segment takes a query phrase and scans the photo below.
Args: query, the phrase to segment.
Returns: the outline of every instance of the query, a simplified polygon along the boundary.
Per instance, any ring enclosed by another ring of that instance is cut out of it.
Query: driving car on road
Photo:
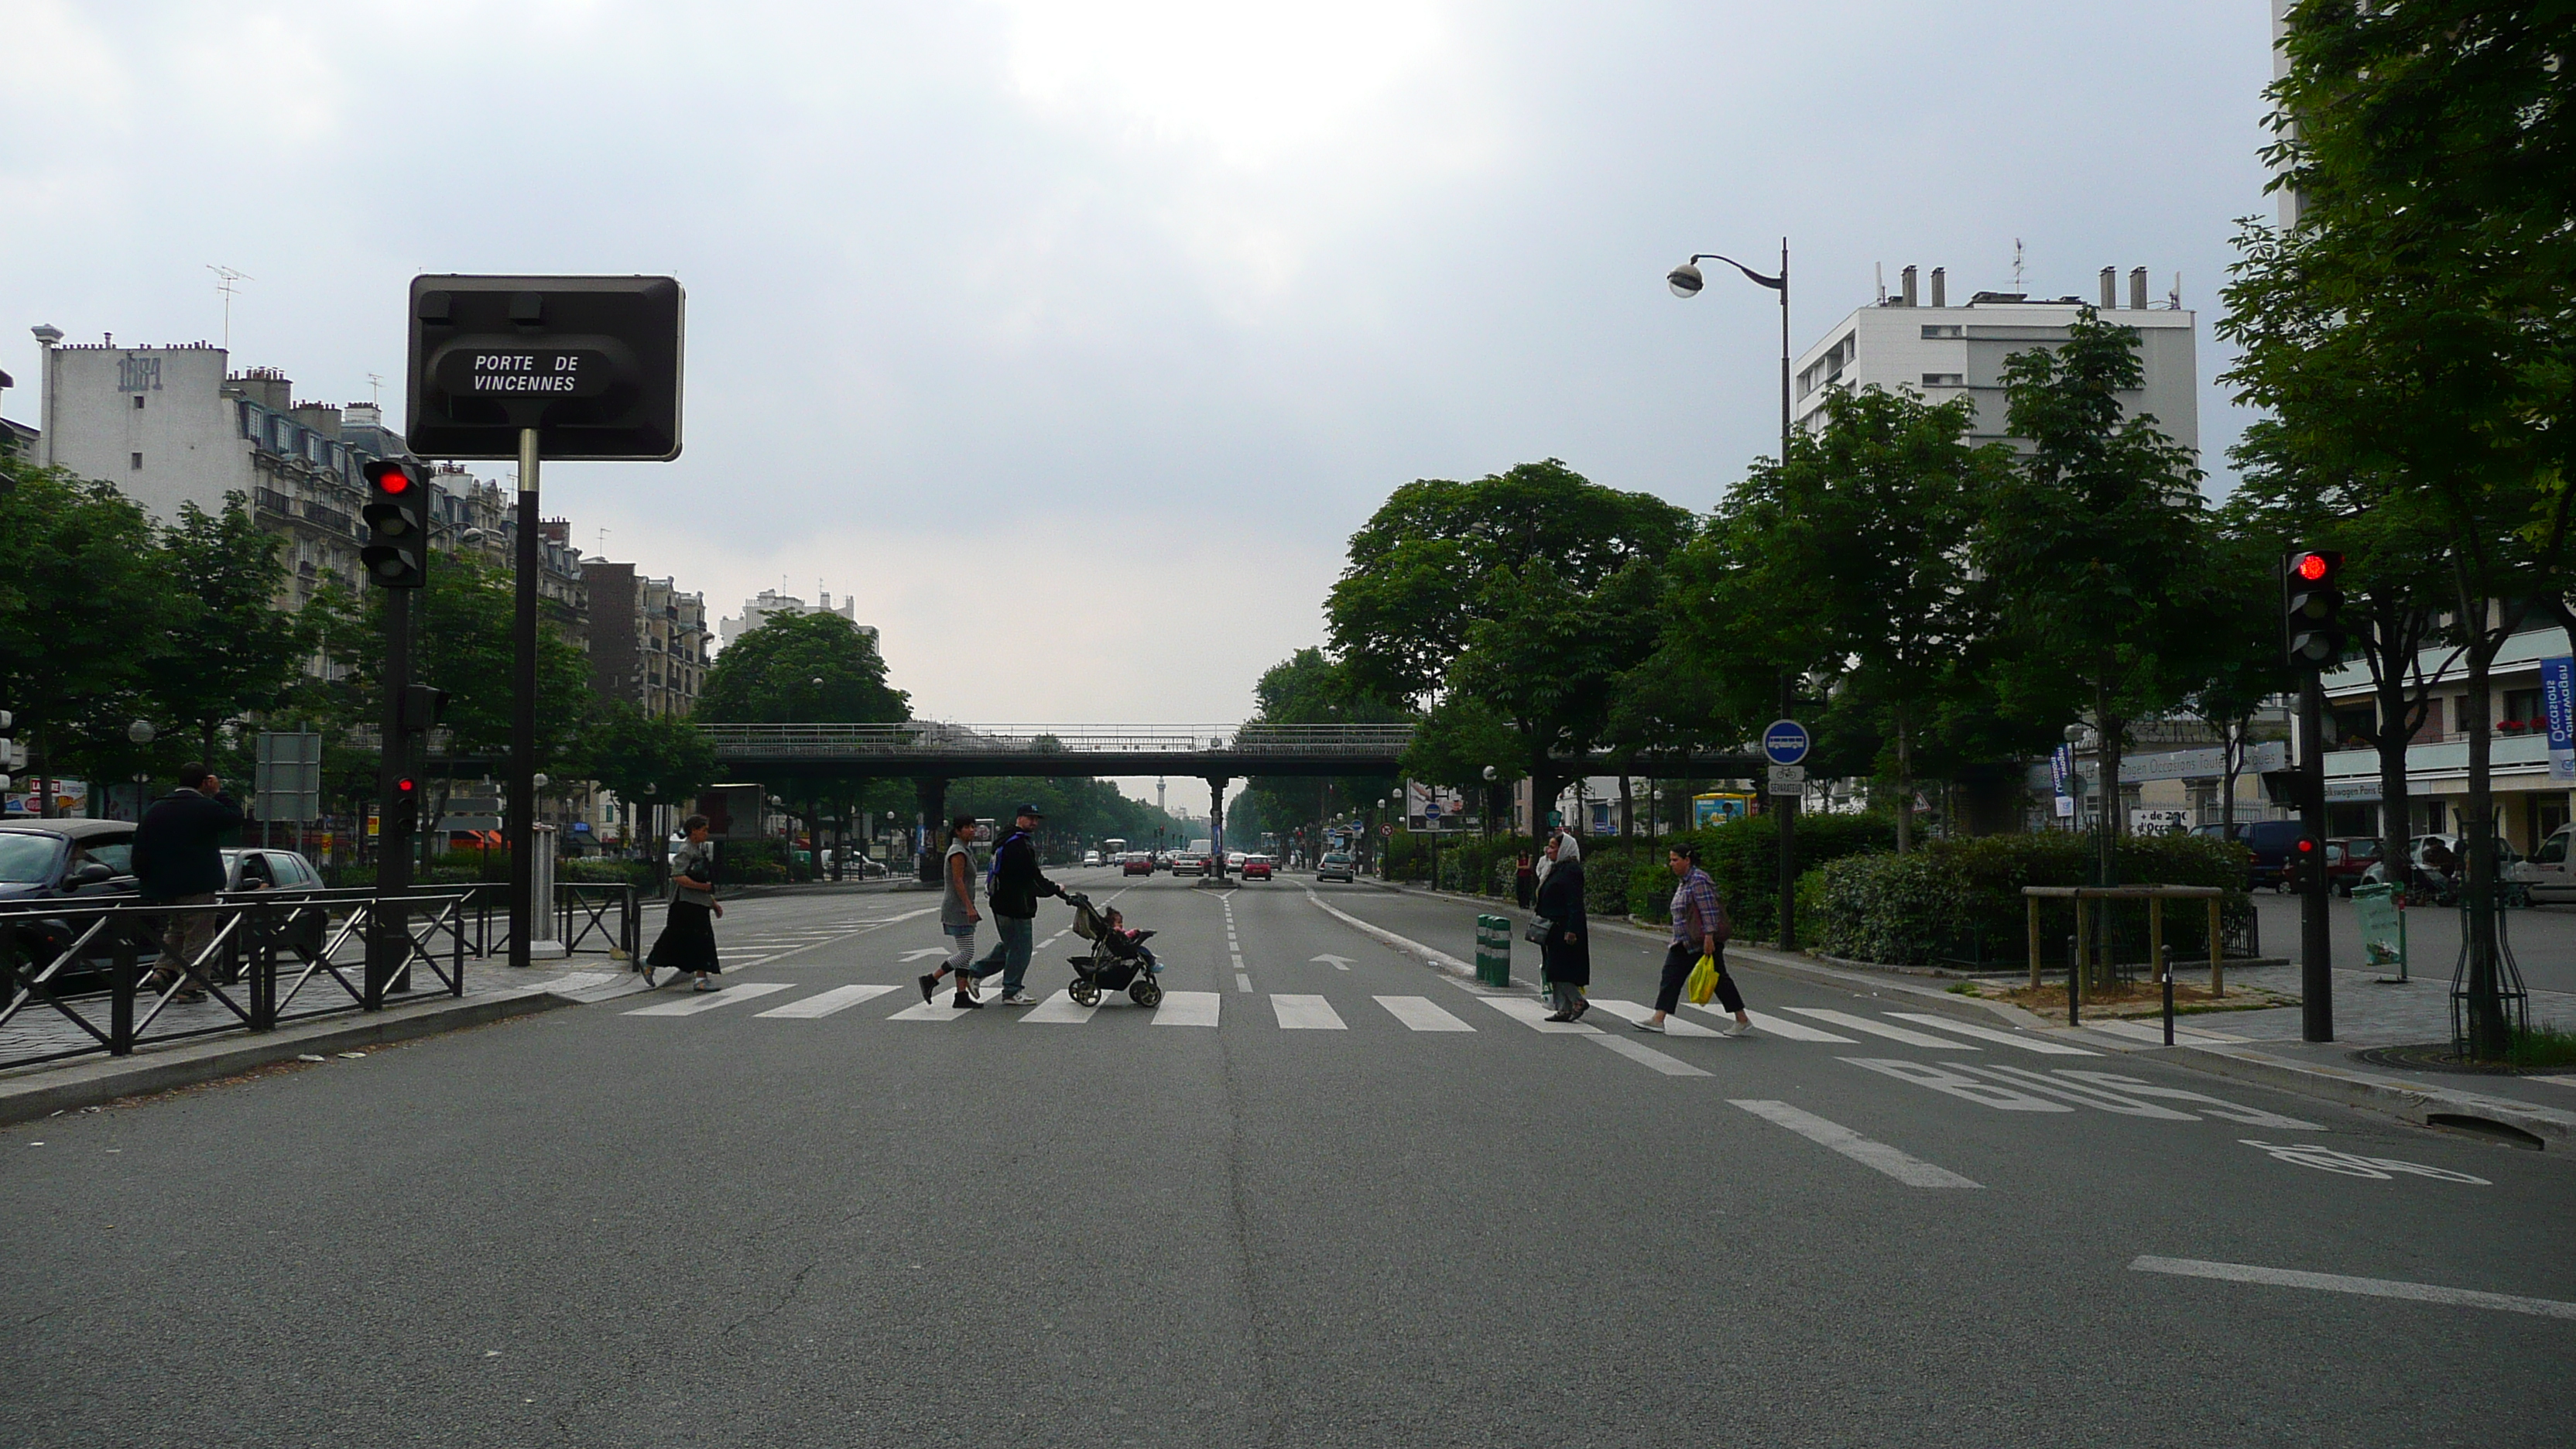
[[[1275,864],[1270,856],[1258,854],[1251,854],[1243,857],[1239,874],[1245,880],[1259,879],[1267,881],[1273,878]]]
[[[1096,850],[1086,850],[1082,856],[1081,863],[1083,867],[1096,867],[1103,863],[1101,853]]]
[[[1149,876],[1155,872],[1156,866],[1153,856],[1146,852],[1133,852],[1126,855],[1122,862],[1122,876],[1144,875]]]
[[[1334,880],[1349,882],[1355,881],[1355,867],[1352,857],[1346,853],[1337,851],[1327,853],[1319,860],[1316,871],[1317,881]]]
[[[1206,876],[1209,862],[1206,857],[1189,853],[1182,853],[1175,856],[1170,872],[1176,877],[1185,875],[1198,876]]]

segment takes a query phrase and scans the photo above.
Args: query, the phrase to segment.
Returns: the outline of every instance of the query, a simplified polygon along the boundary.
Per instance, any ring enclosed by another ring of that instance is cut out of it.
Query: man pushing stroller
[[[1036,1004],[1024,987],[1034,950],[1034,918],[1041,897],[1064,898],[1066,891],[1043,875],[1032,834],[1044,815],[1035,803],[1027,803],[1016,809],[1013,830],[996,848],[988,870],[987,893],[999,940],[972,969],[978,980],[998,969],[1003,973],[1001,1004],[1023,1006]]]

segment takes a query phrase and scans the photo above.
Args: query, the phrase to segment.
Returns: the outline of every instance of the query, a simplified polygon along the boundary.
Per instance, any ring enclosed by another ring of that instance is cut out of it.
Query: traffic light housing
[[[2344,561],[2342,553],[2323,550],[2295,550],[2285,556],[2282,573],[2286,658],[2293,668],[2321,671],[2340,664],[2349,638],[2341,616],[2345,598],[2339,581]]]
[[[389,588],[419,588],[424,585],[429,530],[427,482],[418,469],[403,460],[375,458],[362,468],[368,487],[368,499],[361,512],[369,534],[361,550],[361,560],[373,582]]]
[[[421,804],[419,782],[415,776],[405,775],[396,778],[393,783],[390,798],[383,802],[384,820],[388,826],[400,825],[408,827],[417,824]]]
[[[11,787],[12,777],[18,766],[17,753],[18,747],[10,737],[14,726],[14,714],[7,710],[0,710],[0,791],[6,791]]]
[[[2289,855],[2288,870],[2292,892],[2304,894],[2314,889],[2322,881],[2325,862],[2321,844],[2315,837],[2302,835],[2296,841]]]
[[[403,730],[412,733],[421,733],[438,726],[442,721],[449,697],[447,691],[433,686],[415,683],[408,686],[404,694],[401,719]]]

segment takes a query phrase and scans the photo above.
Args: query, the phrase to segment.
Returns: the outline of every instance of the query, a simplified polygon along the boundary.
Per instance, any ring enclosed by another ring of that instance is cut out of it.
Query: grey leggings
[[[1562,981],[1550,981],[1549,986],[1551,999],[1560,1010],[1570,1012],[1579,1008],[1584,1002],[1583,988],[1578,984]]]

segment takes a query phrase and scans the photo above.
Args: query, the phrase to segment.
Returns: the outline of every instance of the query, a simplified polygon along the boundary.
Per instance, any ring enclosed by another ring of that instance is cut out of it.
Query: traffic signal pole
[[[534,901],[534,748],[537,718],[537,631],[541,551],[539,536],[539,430],[525,427],[519,433],[513,680],[508,812],[504,823],[510,859],[509,928],[509,966],[527,969],[538,903]]]
[[[414,812],[418,804],[409,769],[409,738],[404,711],[410,688],[414,588],[390,588],[385,594],[385,667],[382,685],[379,822],[373,926],[369,939],[363,1003],[370,1009],[381,1007],[386,988],[409,961],[408,897],[413,881]]]
[[[2309,846],[2300,879],[2302,956],[2301,961],[2302,1033],[2307,1042],[2331,1042],[2334,1038],[2329,933],[2330,880],[2325,868],[2326,806],[2324,796],[2324,701],[2321,673],[2309,670],[2302,679],[2299,724],[2302,747],[2299,771],[2302,844]]]

